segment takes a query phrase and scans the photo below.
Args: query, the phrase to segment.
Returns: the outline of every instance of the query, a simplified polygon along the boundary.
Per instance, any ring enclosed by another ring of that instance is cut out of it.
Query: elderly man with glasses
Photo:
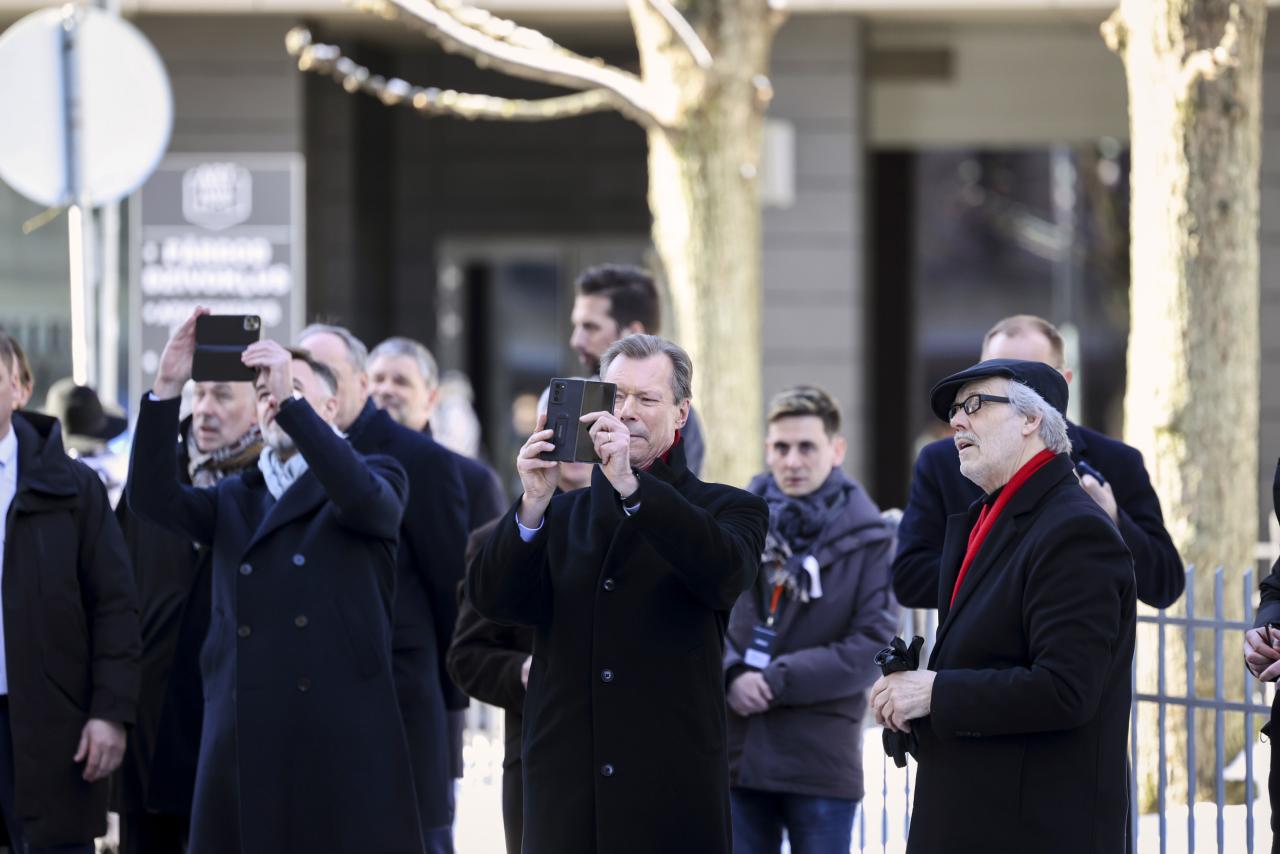
[[[880,679],[872,690],[872,706],[881,725],[917,735],[919,770],[908,852],[1123,852],[1127,809],[1125,753],[1130,701],[1130,668],[1135,632],[1135,585],[1132,557],[1109,515],[1082,487],[1072,465],[1065,421],[1067,383],[1056,370],[1040,362],[998,359],[983,362],[937,383],[931,394],[931,411],[951,425],[962,473],[985,493],[967,512],[948,518],[938,591],[939,629],[926,670],[896,672]]]

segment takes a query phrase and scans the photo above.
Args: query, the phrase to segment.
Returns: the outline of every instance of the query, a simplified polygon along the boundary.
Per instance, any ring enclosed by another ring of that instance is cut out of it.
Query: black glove
[[[913,639],[909,648],[901,637],[894,637],[890,645],[876,654],[875,661],[884,676],[897,672],[915,670],[919,668],[919,654],[924,642],[923,637],[916,635]],[[909,752],[914,758],[917,747],[917,740],[915,732],[897,732],[886,727],[882,731],[883,746],[887,755],[893,758],[896,766],[902,768],[906,766],[906,756]]]

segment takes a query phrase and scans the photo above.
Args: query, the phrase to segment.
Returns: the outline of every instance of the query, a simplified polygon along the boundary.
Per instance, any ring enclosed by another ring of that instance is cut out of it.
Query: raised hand
[[[554,450],[555,446],[550,442],[555,430],[545,429],[546,417],[545,413],[538,417],[536,430],[521,448],[517,456],[517,470],[524,491],[519,514],[520,523],[527,527],[536,528],[541,525],[543,515],[559,483],[559,462],[540,459],[540,454]]]
[[[601,469],[620,497],[626,498],[634,494],[640,485],[632,469],[630,454],[630,432],[624,423],[611,413],[601,411],[584,414],[580,420],[591,425],[589,431],[596,453],[601,459]]]
[[[169,399],[179,396],[184,385],[191,377],[195,346],[195,332],[196,320],[199,316],[211,314],[208,308],[197,307],[191,316],[174,331],[166,344],[161,356],[152,390],[154,397],[158,399]]]

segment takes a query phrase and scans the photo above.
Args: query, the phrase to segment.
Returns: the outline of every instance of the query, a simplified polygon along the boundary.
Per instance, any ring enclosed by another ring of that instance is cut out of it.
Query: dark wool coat
[[[930,716],[911,723],[919,738],[919,767],[908,847],[912,854],[971,851],[1058,854],[1120,854],[1125,850],[1127,805],[1126,762],[1130,704],[1130,669],[1135,637],[1135,598],[1132,559],[1110,519],[1077,482],[1069,456],[1061,453],[1029,478],[1004,509],[970,567],[952,608],[948,603],[980,505],[949,519],[937,596],[940,624],[928,668],[936,671]]]
[[[1151,485],[1140,451],[1088,428],[1068,423],[1068,435],[1072,443],[1072,460],[1086,462],[1100,472],[1112,487],[1118,510],[1118,528],[1133,557],[1138,599],[1153,607],[1165,608],[1181,597],[1185,584],[1184,566],[1165,527],[1159,500]],[[948,516],[963,512],[983,495],[981,488],[960,474],[958,451],[950,438],[926,445],[915,464],[909,499],[898,529],[898,549],[894,564],[894,591],[904,607],[935,608],[940,559]]]
[[[1268,782],[1269,797],[1272,808],[1271,826],[1273,833],[1272,852],[1280,852],[1280,764],[1277,759],[1280,725],[1280,693],[1273,701],[1271,721],[1262,728],[1270,745],[1271,759]],[[1256,615],[1255,626],[1261,627],[1271,623],[1280,623],[1280,561],[1276,561],[1270,573],[1260,584],[1260,603]],[[1280,521],[1280,462],[1278,462],[1273,483],[1273,509]]]
[[[447,655],[448,671],[454,682],[471,697],[504,710],[504,749],[502,787],[503,823],[508,854],[520,854],[523,831],[523,768],[521,760],[523,712],[526,690],[521,678],[523,664],[533,651],[534,631],[526,626],[511,626],[493,622],[480,615],[460,587],[458,617],[453,641]],[[467,557],[469,567],[503,517],[492,520],[473,531],[468,541]]]
[[[819,563],[823,595],[806,603],[782,598],[773,628],[778,635],[772,662],[762,671],[774,697],[768,712],[742,717],[729,709],[728,732],[731,784],[737,787],[808,796],[860,800],[863,796],[862,723],[867,707],[867,690],[881,674],[873,659],[893,639],[900,611],[891,594],[892,531],[863,489],[855,484],[842,508],[828,521],[809,551]],[[768,571],[763,569],[752,590],[740,597],[731,614],[725,657],[726,685],[747,668],[742,659],[755,627],[764,623],[772,590]],[[771,475],[764,475],[749,485],[749,491],[762,496]]]
[[[193,792],[203,706],[198,657],[209,623],[210,551],[189,538],[136,515],[123,500],[115,511],[132,563],[140,603],[142,632],[141,681],[137,720],[130,733],[128,749],[112,786],[112,808],[123,813],[148,810],[175,815],[189,815]],[[176,465],[179,479],[187,486],[189,417],[180,426]]]
[[[466,697],[450,680],[442,664],[457,618],[456,590],[465,573],[466,517],[467,500],[454,455],[427,436],[397,423],[368,401],[347,434],[354,448],[362,454],[382,454],[397,460],[408,475],[409,493],[400,535],[393,631],[393,659],[395,683],[409,746],[422,822],[425,829],[445,827],[452,823],[452,754],[446,706],[466,708]]]
[[[172,448],[179,400],[154,401],[142,401],[131,463],[129,498],[133,510],[213,548],[211,623],[201,655],[205,703],[190,841],[192,854],[309,854],[314,851],[383,854],[422,852],[422,835],[405,737],[391,673],[391,611],[396,573],[396,548],[407,487],[403,470],[389,457],[361,457],[301,400],[283,401],[276,422],[291,436],[311,467],[275,501],[257,468],[205,490],[179,485]]]
[[[106,832],[107,780],[89,784],[82,779],[84,764],[71,762],[85,724],[91,717],[129,725],[134,721],[139,685],[140,642],[137,597],[125,547],[101,480],[91,468],[66,457],[57,420],[41,415],[15,411],[12,422],[18,445],[18,486],[6,519],[5,552],[0,593],[4,611],[4,641],[15,764],[16,805],[28,843],[35,847],[88,843]]]
[[[701,482],[687,471],[680,445],[669,458],[638,474],[640,510],[627,518],[616,493],[598,468],[589,487],[552,498],[542,529],[529,544],[521,540],[512,511],[500,522],[468,576],[468,594],[482,615],[501,622],[534,626],[535,638],[524,725],[525,809],[524,854],[728,854],[730,831],[722,661],[724,632],[731,606],[755,578],[768,522],[764,501],[733,487]]]

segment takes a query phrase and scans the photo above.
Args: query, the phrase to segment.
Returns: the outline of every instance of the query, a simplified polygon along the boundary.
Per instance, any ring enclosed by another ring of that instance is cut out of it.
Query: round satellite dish
[[[0,115],[5,116],[6,133],[0,135],[0,179],[27,198],[48,207],[78,202],[78,196],[95,206],[116,201],[136,190],[155,169],[168,146],[172,127],[173,102],[168,77],[156,50],[134,26],[105,11],[88,6],[44,9],[24,17],[0,35]],[[70,186],[67,164],[68,141],[62,50],[65,27],[74,50],[69,65],[74,73],[73,88],[78,89],[80,152],[77,186]]]

